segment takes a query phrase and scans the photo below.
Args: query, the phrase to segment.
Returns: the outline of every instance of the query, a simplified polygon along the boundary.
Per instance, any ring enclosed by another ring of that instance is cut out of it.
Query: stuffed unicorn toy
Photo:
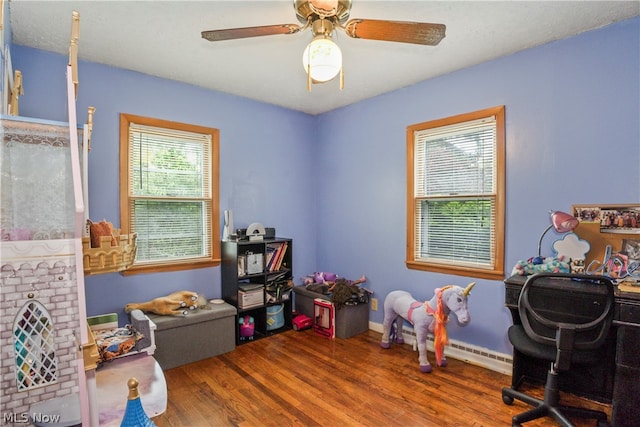
[[[453,312],[460,326],[465,326],[471,321],[467,305],[467,297],[476,282],[472,282],[465,288],[451,285],[436,289],[434,297],[430,301],[422,302],[416,301],[409,292],[397,290],[390,292],[384,300],[384,310],[383,333],[381,343],[382,348],[389,349],[391,340],[401,344],[405,342],[402,336],[403,318],[413,325],[418,345],[420,371],[426,373],[431,372],[432,368],[427,358],[426,341],[429,333],[433,334],[437,365],[442,367],[446,366],[446,359],[444,355],[444,348],[448,343],[446,324],[449,319],[449,314]]]

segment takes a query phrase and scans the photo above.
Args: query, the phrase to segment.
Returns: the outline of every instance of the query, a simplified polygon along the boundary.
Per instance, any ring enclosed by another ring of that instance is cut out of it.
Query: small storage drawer
[[[619,305],[619,310],[615,320],[622,322],[624,322],[636,324],[638,319],[640,318],[640,304],[623,303]]]
[[[616,361],[617,365],[623,365],[629,367],[633,367],[640,370],[640,327],[626,326],[619,326],[617,333],[617,344]]]

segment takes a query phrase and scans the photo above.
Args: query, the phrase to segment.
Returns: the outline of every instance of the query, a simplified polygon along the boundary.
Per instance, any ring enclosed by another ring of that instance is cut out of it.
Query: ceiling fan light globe
[[[330,80],[337,76],[342,67],[342,54],[338,45],[328,38],[318,37],[313,40],[305,49],[303,56],[303,66],[306,72],[308,71],[312,80],[316,82],[325,82]]]

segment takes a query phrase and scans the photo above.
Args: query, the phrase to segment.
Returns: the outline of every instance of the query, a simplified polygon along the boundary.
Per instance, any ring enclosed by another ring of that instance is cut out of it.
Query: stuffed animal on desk
[[[166,296],[157,298],[147,302],[139,303],[130,303],[125,306],[125,312],[130,313],[133,309],[138,309],[143,311],[161,315],[170,315],[174,316],[187,315],[190,311],[202,308],[207,305],[207,301],[205,297],[194,292],[186,291],[178,291]]]
[[[531,258],[526,261],[520,260],[513,268],[511,275],[530,275],[541,272],[562,273],[570,273],[571,270],[570,263],[565,261],[563,256],[556,257],[549,257],[545,258],[539,257]]]

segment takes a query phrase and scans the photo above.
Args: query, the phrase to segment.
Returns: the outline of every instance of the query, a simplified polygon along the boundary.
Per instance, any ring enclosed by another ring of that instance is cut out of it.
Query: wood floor
[[[168,407],[165,413],[153,419],[158,427],[199,426],[377,426],[510,426],[513,415],[529,408],[518,401],[511,406],[502,403],[500,389],[510,384],[511,377],[452,359],[446,368],[435,368],[431,374],[423,374],[418,371],[417,353],[407,344],[384,350],[379,347],[380,333],[370,331],[348,339],[328,339],[308,330],[299,332],[291,331],[239,346],[232,352],[191,364],[165,371],[168,391]],[[564,395],[562,402],[600,408],[611,415],[610,407]],[[556,426],[555,422],[549,420],[529,422],[525,426]],[[577,426],[592,426],[595,422],[583,422]],[[430,353],[430,361],[434,364],[434,355]]]

